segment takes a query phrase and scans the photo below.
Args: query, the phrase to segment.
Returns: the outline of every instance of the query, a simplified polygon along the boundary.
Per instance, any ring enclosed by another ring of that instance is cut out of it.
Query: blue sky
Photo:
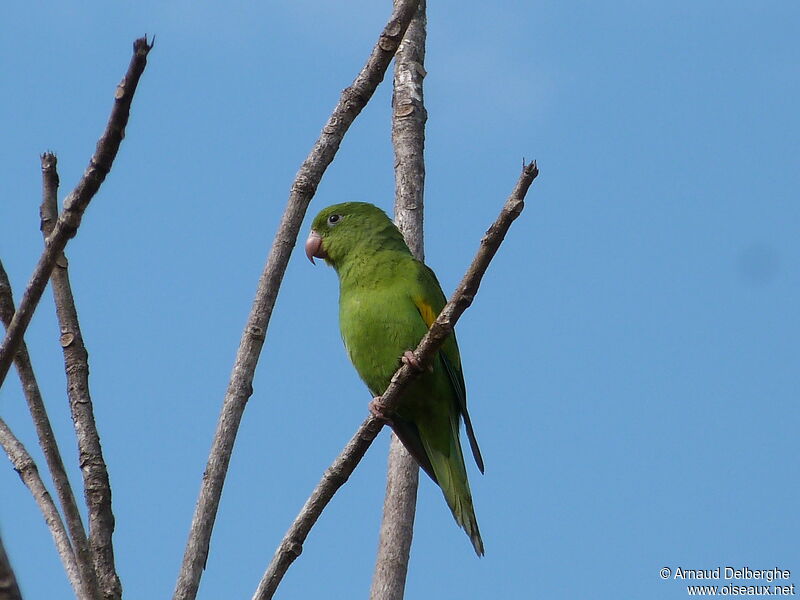
[[[486,462],[486,475],[469,472],[487,555],[478,561],[433,484],[422,480],[406,597],[678,598],[686,595],[685,582],[660,580],[659,568],[780,567],[800,573],[797,471],[800,307],[800,45],[797,40],[800,6],[794,2],[431,2],[426,82],[427,128],[426,254],[450,294],[517,178],[522,158],[537,158],[542,172],[458,330],[473,420]],[[340,94],[361,67],[389,13],[388,3],[296,1],[283,3],[13,3],[4,7],[4,22],[16,24],[1,36],[0,254],[19,297],[41,249],[38,219],[41,151],[58,153],[62,199],[76,183],[106,122],[115,86],[128,65],[132,40],[145,33],[157,35],[118,160],[66,253],[90,356],[92,392],[114,491],[117,559],[126,597],[167,597],[173,589],[208,449],[242,327],[292,179]],[[309,264],[298,247],[288,267],[231,465],[199,598],[249,598],[283,534],[318,479],[366,414],[369,395],[347,360],[338,335],[335,273]],[[383,497],[387,433],[382,434],[350,481],[325,512],[278,593],[281,598],[367,596]],[[304,226],[327,204],[363,199],[392,210],[389,86],[384,86],[357,120],[320,186]],[[0,528],[26,598],[67,598],[70,592],[43,520],[12,468],[0,468]],[[48,291],[26,337],[66,460],[75,463],[58,334]],[[18,382],[12,376],[0,392],[0,413],[39,458]]]

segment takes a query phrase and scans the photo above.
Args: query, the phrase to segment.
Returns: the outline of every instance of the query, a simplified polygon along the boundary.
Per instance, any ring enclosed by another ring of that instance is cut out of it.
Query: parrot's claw
[[[368,407],[369,411],[374,417],[383,421],[389,424],[391,424],[392,421],[388,414],[380,396],[376,396],[373,400],[369,402]]]
[[[401,358],[401,362],[407,365],[414,370],[418,372],[421,372],[425,370],[422,363],[416,356],[413,351],[407,350]],[[429,372],[433,372],[433,367],[434,366],[430,365],[427,370]]]
[[[422,363],[418,360],[413,351],[407,349],[401,358],[402,363],[419,372],[423,370]]]

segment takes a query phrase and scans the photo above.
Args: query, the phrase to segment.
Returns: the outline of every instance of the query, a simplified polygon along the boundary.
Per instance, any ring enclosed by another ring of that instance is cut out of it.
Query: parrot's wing
[[[482,474],[484,473],[484,464],[480,450],[474,432],[469,414],[466,407],[466,400],[465,391],[463,385],[463,376],[460,370],[456,371],[456,369],[444,351],[440,351],[440,356],[445,367],[456,394],[458,401],[459,408],[464,420],[467,435],[474,458],[479,469]]]
[[[464,420],[465,427],[471,450],[479,470],[484,474],[484,462],[474,432],[469,414],[467,410],[465,386],[460,363],[460,357],[455,335],[451,335],[446,340],[438,353],[445,367],[457,401],[457,407]],[[422,263],[418,263],[423,267],[420,271],[419,282],[422,287],[422,294],[416,295],[412,298],[427,327],[430,327],[446,304],[446,300],[434,272]]]
[[[392,429],[412,456],[416,461],[438,486],[439,482],[435,474],[433,466],[424,447],[420,433],[416,425],[413,421],[405,420],[395,415],[392,420]]]

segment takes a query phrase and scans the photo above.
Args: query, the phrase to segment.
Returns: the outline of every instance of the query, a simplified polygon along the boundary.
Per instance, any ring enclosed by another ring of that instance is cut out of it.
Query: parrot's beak
[[[316,231],[312,230],[311,231],[308,238],[305,243],[305,251],[307,256],[312,263],[315,264],[314,258],[327,258],[327,254],[322,246],[322,238]]]

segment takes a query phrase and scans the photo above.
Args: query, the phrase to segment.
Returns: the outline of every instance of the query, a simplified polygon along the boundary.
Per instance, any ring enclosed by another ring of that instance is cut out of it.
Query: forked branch
[[[51,274],[51,282],[60,332],[60,343],[63,352],[69,404],[77,441],[79,461],[84,484],[84,493],[88,511],[89,533],[88,546],[91,551],[91,564],[104,600],[118,600],[122,596],[121,584],[116,571],[112,540],[115,524],[112,508],[112,493],[107,469],[94,416],[93,406],[89,390],[88,353],[84,344],[68,273],[68,261],[63,254],[56,259],[56,265]],[[43,183],[43,197],[40,209],[41,229],[46,241],[52,231],[58,215],[57,202],[58,177],[56,156],[46,152],[41,158]],[[73,521],[80,518],[65,504],[65,512],[78,557],[79,567],[83,562],[83,555],[87,542],[83,529],[73,528]]]
[[[41,511],[52,535],[59,555],[76,597],[81,600],[92,600],[96,598],[81,580],[72,547],[66,529],[56,506],[42,480],[37,467],[31,456],[20,441],[16,437],[1,417],[0,419],[0,445],[6,453],[14,468],[18,473],[23,482],[29,489]]]
[[[40,446],[45,457],[64,515],[74,551],[77,569],[84,586],[91,598],[99,598],[97,582],[84,527],[47,412],[43,401],[24,340],[14,358],[22,387],[35,428]],[[7,328],[15,312],[12,290],[2,262],[0,262],[0,319]]]
[[[64,208],[55,225],[53,232],[48,238],[43,252],[37,264],[0,348],[0,387],[4,381],[35,310],[46,286],[56,260],[64,249],[69,239],[75,236],[85,210],[110,170],[124,135],[130,112],[131,103],[140,77],[146,65],[147,55],[152,46],[145,37],[134,41],[134,52],[127,72],[116,90],[114,104],[108,123],[85,172],[78,184],[64,202]]]

